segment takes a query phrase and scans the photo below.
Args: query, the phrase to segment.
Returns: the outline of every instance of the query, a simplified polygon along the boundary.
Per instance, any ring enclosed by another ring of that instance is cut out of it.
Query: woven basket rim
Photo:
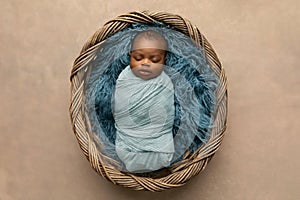
[[[70,78],[71,84],[71,93],[70,106],[69,110],[74,133],[81,149],[95,171],[102,176],[113,183],[119,185],[137,190],[162,191],[171,188],[179,187],[184,184],[191,178],[204,170],[208,163],[220,146],[226,129],[227,119],[227,110],[228,106],[227,97],[227,79],[223,68],[214,50],[203,34],[201,34],[197,27],[191,24],[190,21],[178,15],[164,12],[134,11],[119,16],[109,21],[102,27],[95,32],[84,45],[79,55],[75,60],[72,69]],[[103,156],[98,150],[95,143],[90,137],[86,129],[84,121],[85,116],[83,106],[84,92],[83,94],[84,79],[87,69],[86,65],[95,55],[97,47],[109,37],[115,33],[124,29],[132,24],[150,24],[156,22],[160,22],[173,27],[177,30],[191,38],[195,43],[203,48],[207,59],[212,69],[217,75],[220,81],[216,92],[217,100],[217,104],[215,121],[216,127],[212,132],[209,141],[195,152],[195,153],[170,169],[171,173],[159,178],[143,177],[127,172],[122,172],[115,169],[103,162],[101,158]]]

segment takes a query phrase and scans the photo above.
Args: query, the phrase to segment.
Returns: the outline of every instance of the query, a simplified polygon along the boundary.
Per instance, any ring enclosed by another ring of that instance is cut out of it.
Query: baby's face
[[[165,58],[165,47],[157,41],[155,40],[149,40],[144,38],[140,38],[135,41],[134,42],[132,50],[130,53],[130,66],[132,70],[133,73],[137,76],[145,80],[148,80],[156,77],[160,75],[164,68]]]

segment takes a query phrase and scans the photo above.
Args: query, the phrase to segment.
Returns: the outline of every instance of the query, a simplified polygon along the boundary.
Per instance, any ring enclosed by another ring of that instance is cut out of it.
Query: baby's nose
[[[146,66],[150,66],[151,62],[149,59],[145,58],[146,59],[143,59],[142,65]]]

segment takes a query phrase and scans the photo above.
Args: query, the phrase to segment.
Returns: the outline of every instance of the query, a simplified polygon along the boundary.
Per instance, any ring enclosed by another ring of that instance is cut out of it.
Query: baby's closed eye
[[[136,55],[132,57],[137,61],[139,61],[143,59],[144,58],[140,55]]]
[[[152,56],[150,60],[154,63],[158,63],[157,62],[161,61],[162,58],[159,56],[153,56],[153,58]]]

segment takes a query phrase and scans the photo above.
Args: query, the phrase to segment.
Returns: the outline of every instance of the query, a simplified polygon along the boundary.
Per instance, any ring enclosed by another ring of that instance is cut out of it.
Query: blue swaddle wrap
[[[113,112],[115,121],[116,133],[116,151],[119,157],[124,163],[128,171],[152,171],[169,166],[175,151],[174,146],[172,130],[174,121],[175,110],[174,103],[174,89],[170,77],[163,72],[157,77],[149,80],[144,80],[134,75],[128,65],[119,76],[116,82],[116,86],[114,96]]]

